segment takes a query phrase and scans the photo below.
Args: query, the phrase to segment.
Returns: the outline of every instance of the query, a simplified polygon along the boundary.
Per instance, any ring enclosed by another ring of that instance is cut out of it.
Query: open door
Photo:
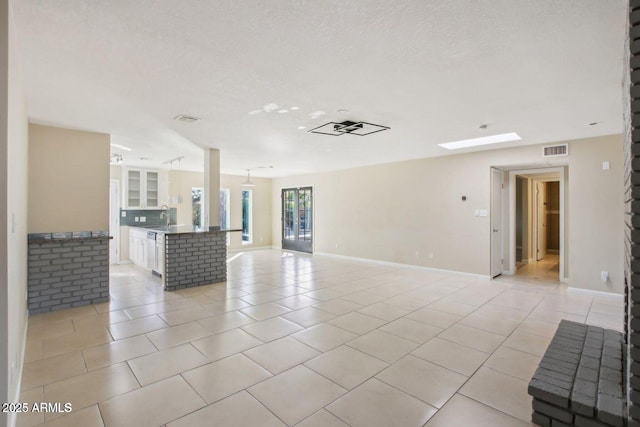
[[[503,172],[492,167],[491,184],[491,216],[490,220],[491,228],[491,261],[490,274],[492,278],[502,274],[503,266],[503,251],[502,209]]]

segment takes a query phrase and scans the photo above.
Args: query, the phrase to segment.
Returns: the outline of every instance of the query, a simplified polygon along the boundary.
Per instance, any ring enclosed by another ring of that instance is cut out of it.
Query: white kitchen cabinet
[[[126,168],[124,171],[124,182],[126,187],[124,193],[124,203],[125,209],[131,209],[158,208],[162,205],[167,203],[168,175],[166,171]]]
[[[134,264],[148,269],[148,255],[147,230],[130,226],[129,245],[129,258]]]

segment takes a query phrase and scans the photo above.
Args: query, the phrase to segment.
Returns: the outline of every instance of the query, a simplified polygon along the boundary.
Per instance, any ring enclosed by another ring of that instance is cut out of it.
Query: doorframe
[[[504,179],[505,171],[499,168],[491,167],[490,170],[491,175],[490,182],[490,215],[489,220],[490,242],[490,259],[489,274],[491,278],[494,278],[505,273],[504,256],[504,222]],[[500,201],[500,208],[494,211],[494,174],[496,171],[500,173],[500,182],[501,186],[499,195]],[[500,240],[499,248],[494,248],[494,219],[496,215],[499,215],[499,222],[498,229],[502,232],[502,236]],[[499,272],[494,272],[494,262],[496,255],[501,260]],[[494,253],[499,249],[499,253]]]
[[[110,197],[109,210],[111,214],[113,200],[111,198],[111,185],[115,183],[118,193],[115,201],[117,204],[117,224],[116,228],[113,232],[113,238],[112,242],[116,248],[116,256],[115,260],[118,265],[121,263],[120,230],[120,212],[121,204],[122,190],[119,179],[110,179]],[[111,221],[109,221],[109,225],[111,226]]]
[[[559,281],[568,283],[568,279],[565,275],[565,264],[566,260],[565,253],[566,248],[565,243],[565,208],[567,196],[565,192],[566,186],[566,167],[549,167],[543,168],[513,170],[509,170],[509,264],[507,274],[514,275],[516,271],[516,263],[515,259],[516,253],[516,223],[515,219],[516,211],[515,201],[516,189],[516,175],[540,174],[551,173],[558,173],[559,177],[560,211],[559,266]],[[554,177],[553,181],[557,180]]]
[[[312,194],[312,226],[311,230],[312,234],[311,245],[311,253],[297,251],[290,249],[285,250],[310,255],[316,252],[316,190],[313,184],[308,185],[293,185],[283,186],[279,188],[280,203],[279,201],[280,209],[280,216],[279,223],[280,237],[279,241],[281,250],[283,250],[283,243],[284,239],[283,226],[284,217],[282,196],[283,190],[290,189],[311,188]]]
[[[539,250],[538,243],[538,239],[540,231],[538,228],[538,220],[539,222],[537,207],[537,199],[536,202],[536,209],[533,210],[534,214],[535,228],[535,234],[532,239],[533,245],[533,257],[534,261],[539,261],[537,260]],[[531,178],[532,184],[552,182],[559,182],[559,178]],[[559,198],[562,199],[561,194],[561,188],[560,191]],[[545,190],[545,199],[546,197],[546,188]],[[562,238],[562,235],[559,237]]]

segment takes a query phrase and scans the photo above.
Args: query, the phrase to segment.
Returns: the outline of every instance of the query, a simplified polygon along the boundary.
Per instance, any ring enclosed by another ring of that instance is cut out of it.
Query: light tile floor
[[[19,416],[17,425],[86,426],[323,426],[530,426],[531,401],[526,386],[560,320],[564,318],[620,330],[623,324],[622,298],[571,290],[557,282],[542,280],[539,275],[506,277],[490,280],[472,276],[268,250],[232,254],[228,267],[228,282],[168,293],[162,291],[159,280],[146,271],[130,265],[111,267],[111,302],[30,317],[24,368],[22,402],[72,402],[73,410],[70,414],[32,413]]]

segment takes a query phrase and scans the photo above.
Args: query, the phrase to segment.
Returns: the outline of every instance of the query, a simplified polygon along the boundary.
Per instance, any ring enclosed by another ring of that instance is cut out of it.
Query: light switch
[[[479,216],[482,217],[487,217],[488,215],[488,210],[480,210]]]
[[[608,170],[610,169],[610,165],[609,161],[603,161],[602,164],[602,169],[604,170]]]
[[[146,217],[144,216],[142,217],[140,217],[140,222],[146,222]]]
[[[481,216],[480,215],[480,210],[476,209],[474,212],[474,216],[477,217]]]
[[[122,211],[121,214],[122,217],[126,217],[127,215],[126,216],[127,212],[126,211]]]
[[[139,222],[139,217],[135,217],[134,220],[135,222]]]

